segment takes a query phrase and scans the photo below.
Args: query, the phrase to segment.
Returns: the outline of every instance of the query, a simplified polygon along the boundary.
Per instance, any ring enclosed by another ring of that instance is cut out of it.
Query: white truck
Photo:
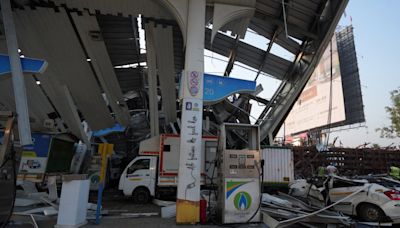
[[[173,134],[161,134],[161,135],[150,138],[141,142],[139,149],[139,156],[133,159],[122,172],[119,183],[119,190],[123,191],[124,195],[129,196],[133,196],[134,200],[139,203],[145,203],[149,201],[151,197],[159,198],[162,196],[176,196],[176,192],[179,162],[180,144],[180,139],[179,135]],[[215,167],[215,161],[217,149],[217,145],[218,137],[214,136],[203,136],[202,141],[202,158],[203,164],[201,168],[201,174],[202,178],[201,183],[203,187],[209,185],[217,175],[217,170]]]

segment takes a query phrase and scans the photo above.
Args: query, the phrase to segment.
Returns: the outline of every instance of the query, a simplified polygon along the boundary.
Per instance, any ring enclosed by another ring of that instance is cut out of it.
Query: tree
[[[389,114],[391,122],[391,126],[385,126],[381,128],[376,129],[381,132],[381,137],[389,138],[393,138],[400,137],[400,86],[399,88],[390,92],[390,96],[392,105],[390,106],[386,106],[385,109],[388,114]]]
[[[374,143],[373,145],[372,143],[372,148],[375,149],[379,149],[380,147],[380,145],[376,143]]]

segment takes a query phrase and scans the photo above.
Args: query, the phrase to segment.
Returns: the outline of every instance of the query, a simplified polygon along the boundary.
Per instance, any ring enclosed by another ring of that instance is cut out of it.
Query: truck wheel
[[[136,203],[143,204],[148,203],[150,200],[150,193],[148,189],[142,187],[140,188],[135,189],[132,195],[133,195],[133,198]]]
[[[361,219],[368,222],[379,222],[384,220],[385,219],[385,215],[383,211],[377,206],[372,204],[361,204],[358,211],[359,212],[358,214]]]

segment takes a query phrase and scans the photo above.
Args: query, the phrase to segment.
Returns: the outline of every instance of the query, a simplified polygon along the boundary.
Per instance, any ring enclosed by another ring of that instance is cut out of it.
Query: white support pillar
[[[28,109],[26,92],[22,69],[21,65],[20,58],[18,51],[18,46],[17,39],[11,6],[10,4],[10,0],[1,0],[1,10],[7,44],[8,53],[10,60],[11,69],[14,95],[17,114],[18,127],[20,143],[22,145],[27,145],[32,144],[31,132]]]
[[[193,224],[199,222],[199,213],[201,166],[201,154],[205,151],[201,151],[202,131],[203,95],[204,50],[205,18],[206,0],[188,0],[187,25],[186,38],[187,36],[185,59],[185,69],[182,76],[181,86],[182,98],[182,110],[180,142],[180,156],[178,178],[177,209],[176,222],[179,224]]]
[[[148,71],[148,82],[149,86],[148,90],[149,100],[150,124],[151,136],[155,136],[159,135],[159,124],[158,105],[157,82],[157,70],[156,53],[155,49],[154,26],[154,22],[145,23],[146,52]]]

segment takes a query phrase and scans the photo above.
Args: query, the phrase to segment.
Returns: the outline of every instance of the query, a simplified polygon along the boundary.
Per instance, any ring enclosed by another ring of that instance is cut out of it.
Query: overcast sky
[[[350,0],[346,10],[346,17],[343,17],[339,24],[345,26],[352,23],[354,30],[356,48],[365,109],[366,123],[366,127],[332,133],[331,139],[338,135],[340,141],[346,146],[353,147],[368,142],[373,143],[377,143],[382,146],[387,146],[393,142],[397,145],[400,145],[400,139],[382,139],[379,134],[375,129],[389,124],[388,116],[383,107],[390,105],[390,91],[400,86],[399,74],[398,72],[400,48],[400,15],[397,10],[400,9],[400,1],[394,0]],[[205,50],[205,72],[222,75],[225,69],[227,58]],[[279,85],[279,81],[270,78],[266,76],[260,76],[256,83],[263,85],[264,89],[261,96],[267,99],[271,97],[276,89]],[[233,70],[230,76],[250,80],[254,80],[256,74],[253,69],[246,69],[236,65]],[[268,40],[262,38],[248,31],[244,40],[264,50],[266,49]],[[263,108],[254,103],[251,115],[256,119]],[[277,49],[272,52],[275,52],[287,59],[291,60],[294,56]]]

